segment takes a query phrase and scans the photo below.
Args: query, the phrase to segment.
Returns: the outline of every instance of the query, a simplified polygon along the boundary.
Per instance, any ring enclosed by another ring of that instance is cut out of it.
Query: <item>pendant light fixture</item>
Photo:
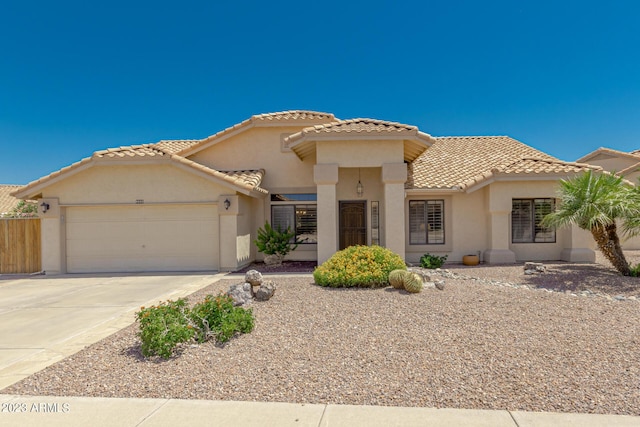
[[[359,177],[358,182],[356,188],[356,192],[358,197],[362,197],[363,195],[364,190],[363,186],[361,182],[360,175],[360,168],[358,169]]]

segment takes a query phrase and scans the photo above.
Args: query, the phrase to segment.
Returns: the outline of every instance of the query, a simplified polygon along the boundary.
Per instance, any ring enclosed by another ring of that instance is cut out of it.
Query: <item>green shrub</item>
[[[432,255],[426,252],[420,259],[420,263],[421,267],[429,269],[435,269],[440,268],[444,264],[447,259],[447,255],[442,256]]]
[[[226,342],[230,339],[237,333],[248,333],[252,331],[254,326],[254,317],[251,309],[245,309],[241,307],[234,307],[232,298],[227,295],[219,295],[215,297],[208,295],[203,302],[195,304],[191,310],[189,317],[195,324],[197,328],[196,338],[198,342],[203,342],[213,336],[217,342],[222,343]]]
[[[636,264],[635,266],[630,266],[630,276],[633,277],[640,277],[640,264]]]
[[[264,228],[259,228],[257,238],[255,241],[258,251],[268,255],[277,255],[281,260],[290,252],[296,249],[300,242],[295,236],[295,232],[289,227],[284,231],[279,228],[277,230],[271,227],[269,223],[265,222]]]
[[[143,307],[136,315],[137,319],[140,323],[140,331],[139,336],[142,342],[141,348],[142,354],[146,357],[157,355],[165,358],[169,358],[178,344],[186,342],[193,338],[195,331],[188,321],[186,314],[188,310],[185,299],[179,299],[176,301],[171,301],[163,302],[156,306],[152,306],[147,308]]]
[[[385,248],[378,246],[362,246],[358,245],[349,247],[336,253],[324,263],[316,268],[313,274],[316,284],[321,286],[338,287],[382,287],[387,286],[389,273],[394,270],[401,269],[406,269],[406,265],[400,256]]]
[[[208,295],[203,302],[198,303],[191,309],[187,307],[185,299],[163,302],[158,305],[146,308],[142,307],[140,311],[136,313],[136,317],[140,324],[139,338],[141,339],[141,349],[144,357],[159,356],[166,359],[171,358],[177,345],[194,339],[201,343],[213,337],[217,342],[222,343],[229,341],[236,333],[248,333],[252,331],[254,326],[254,318],[252,310],[233,306],[233,299],[227,295],[219,295],[215,297]]]

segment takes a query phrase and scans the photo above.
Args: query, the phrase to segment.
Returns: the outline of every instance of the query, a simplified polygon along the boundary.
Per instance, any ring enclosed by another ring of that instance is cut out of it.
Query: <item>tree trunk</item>
[[[611,262],[612,266],[618,270],[623,276],[631,276],[631,270],[620,245],[620,241],[617,232],[617,228],[615,223],[609,224],[611,225],[595,227],[591,229],[592,234],[599,248],[605,257]]]

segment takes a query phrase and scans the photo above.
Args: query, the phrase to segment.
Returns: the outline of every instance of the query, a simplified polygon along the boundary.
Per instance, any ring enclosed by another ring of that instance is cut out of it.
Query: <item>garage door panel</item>
[[[142,271],[188,271],[217,270],[218,248],[217,234],[218,230],[217,209],[215,205],[166,205],[164,206],[77,207],[67,208],[67,272],[119,272]]]

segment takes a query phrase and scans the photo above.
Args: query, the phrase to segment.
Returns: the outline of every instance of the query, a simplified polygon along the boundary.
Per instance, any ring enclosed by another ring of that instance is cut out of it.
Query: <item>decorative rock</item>
[[[246,272],[245,277],[245,282],[249,283],[253,286],[259,286],[261,285],[263,281],[263,277],[261,273],[259,271],[255,270],[250,270]]]
[[[274,265],[278,265],[282,264],[283,258],[282,260],[282,256],[275,254],[271,254],[273,255],[266,255],[264,259],[264,261],[265,265],[269,266]]]
[[[435,280],[434,285],[435,283],[435,287],[439,290],[444,290],[445,284],[444,280]]]
[[[244,283],[230,286],[229,290],[227,293],[227,295],[231,296],[234,301],[234,306],[238,306],[242,305],[251,304],[253,300],[253,296],[252,287],[251,283],[246,282]]]
[[[430,282],[432,282],[431,276],[422,268],[411,267],[407,269],[407,270],[417,274],[422,278],[423,283]]]
[[[270,281],[264,281],[260,286],[257,291],[254,298],[258,301],[266,301],[270,299],[274,294],[276,290],[276,286],[274,282]]]
[[[524,267],[524,274],[528,275],[540,273],[544,273],[546,271],[546,267],[541,263],[529,262],[525,262]]]

